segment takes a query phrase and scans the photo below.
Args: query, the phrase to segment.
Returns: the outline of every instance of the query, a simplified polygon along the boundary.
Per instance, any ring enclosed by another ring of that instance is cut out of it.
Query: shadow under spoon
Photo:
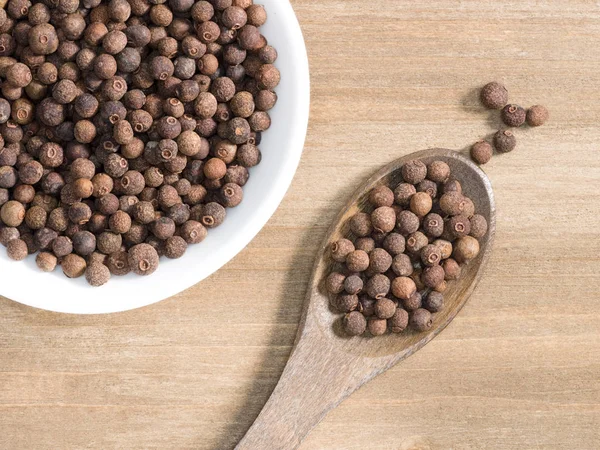
[[[447,149],[431,149],[410,154],[395,161],[381,169],[363,184],[344,207],[329,230],[318,252],[296,340],[288,362],[273,393],[250,429],[237,446],[236,450],[289,450],[297,448],[313,427],[317,425],[327,413],[365,383],[423,347],[448,325],[464,305],[482,276],[482,271],[490,255],[495,229],[495,206],[491,185],[485,173],[462,154]],[[328,245],[339,238],[348,236],[348,219],[365,207],[371,189],[382,184],[395,186],[402,181],[400,171],[403,163],[416,158],[427,164],[435,160],[442,160],[450,166],[452,179],[460,181],[464,193],[473,200],[477,212],[488,220],[488,232],[480,241],[481,250],[477,257],[464,266],[459,280],[450,282],[445,293],[445,309],[434,315],[433,327],[427,332],[406,331],[400,334],[389,334],[373,338],[363,336],[348,338],[341,333],[339,316],[332,313],[329,307],[329,299],[323,288],[323,281],[330,272],[333,264],[327,254]]]

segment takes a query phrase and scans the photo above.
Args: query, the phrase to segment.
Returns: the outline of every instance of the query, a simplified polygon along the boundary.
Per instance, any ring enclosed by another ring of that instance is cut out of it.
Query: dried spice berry
[[[471,148],[471,157],[476,163],[481,165],[489,162],[493,155],[493,149],[491,145],[486,141],[481,140],[475,143]]]
[[[341,312],[349,313],[350,312],[356,310],[359,304],[358,297],[357,295],[347,294],[343,294],[338,296],[336,300],[336,308]]]
[[[433,319],[431,314],[427,309],[420,308],[410,314],[410,323],[411,327],[418,331],[426,331],[432,328],[433,323]]]
[[[370,318],[368,321],[368,329],[372,336],[379,336],[385,334],[387,330],[387,319]]]
[[[346,265],[350,271],[355,272],[361,272],[366,270],[369,266],[370,261],[367,253],[361,250],[356,250],[348,254],[346,258]]]
[[[423,284],[427,287],[432,288],[436,288],[439,284],[443,282],[445,277],[445,273],[442,267],[438,265],[433,266],[424,268],[421,274],[421,280]]]
[[[329,274],[325,282],[325,285],[328,292],[332,294],[338,294],[342,292],[345,288],[344,283],[346,277],[342,274],[338,272],[333,272]]]
[[[432,313],[438,312],[442,310],[444,306],[444,298],[442,294],[436,291],[431,291],[425,298],[423,302],[423,307]]]
[[[390,255],[395,256],[404,252],[405,248],[405,237],[398,233],[391,233],[386,236],[383,242],[383,247]]]
[[[416,286],[414,282],[411,278],[404,276],[394,278],[391,284],[391,288],[392,294],[396,297],[400,299],[407,299],[411,297],[416,290]]]
[[[355,250],[355,246],[350,240],[346,239],[340,239],[332,244],[331,245],[331,255],[333,260],[337,262],[344,262],[349,254]]]
[[[394,273],[398,276],[402,277],[406,277],[410,276],[413,272],[413,266],[409,256],[403,253],[396,255],[393,259],[391,268]]]
[[[415,231],[417,232],[412,233],[407,237],[406,242],[406,251],[412,254],[417,254],[427,245],[429,240],[426,235],[419,231]]]
[[[351,336],[359,336],[365,333],[367,326],[367,322],[363,314],[356,311],[354,311],[344,316],[343,322],[343,326],[346,333]]]
[[[387,272],[390,268],[392,264],[392,256],[388,252],[381,248],[376,248],[368,254],[369,260],[369,271],[374,274]]]
[[[442,259],[446,259],[450,257],[452,253],[453,249],[453,247],[452,243],[446,240],[442,239],[438,239],[433,242],[433,244],[439,247],[441,252],[442,258]]]
[[[107,283],[110,279],[111,273],[108,267],[103,264],[99,263],[91,263],[87,268],[85,274],[86,281],[92,286],[97,287],[101,286]]]
[[[357,294],[361,292],[363,288],[363,281],[358,275],[352,275],[347,277],[344,281],[344,290],[349,294]]]
[[[369,193],[369,200],[372,205],[377,208],[385,206],[386,207],[390,207],[393,205],[395,197],[393,191],[389,187],[381,185],[375,188]]]
[[[417,192],[411,197],[410,204],[410,210],[419,217],[423,217],[431,211],[433,204],[432,198],[428,193],[424,192]]]
[[[501,84],[497,82],[490,82],[484,86],[481,92],[481,100],[484,105],[485,106],[490,109],[502,109],[508,102],[508,92],[506,88]]]
[[[396,304],[391,300],[387,298],[381,298],[375,303],[374,310],[375,314],[378,318],[383,319],[387,319],[391,318],[394,314],[396,310]]]
[[[517,105],[510,104],[505,106],[502,110],[501,115],[502,120],[507,126],[512,127],[519,127],[526,122],[526,112],[521,106]]]
[[[396,214],[393,208],[386,206],[382,206],[372,211],[370,219],[374,230],[385,233],[391,232],[395,228],[396,222]]]
[[[468,235],[470,232],[470,222],[469,218],[465,215],[458,215],[450,218],[446,224],[446,228],[452,238],[455,239]]]
[[[506,153],[510,152],[514,150],[516,146],[516,138],[513,133],[509,130],[499,130],[494,136],[493,140],[495,149],[501,153]]]
[[[422,161],[418,160],[411,160],[404,164],[401,169],[401,173],[403,178],[406,183],[409,183],[414,185],[419,183],[425,179],[427,175],[427,167]]]
[[[397,216],[397,229],[400,234],[406,236],[417,231],[420,225],[420,221],[417,215],[410,211],[401,211]]]
[[[368,254],[375,249],[375,244],[376,246],[374,239],[373,239],[369,237],[361,237],[363,238],[358,238],[354,244],[356,249],[362,250],[366,252]]]
[[[64,274],[69,278],[77,278],[83,276],[87,267],[86,260],[79,256],[72,253],[65,256],[61,261],[61,266]]]
[[[390,292],[391,284],[390,280],[387,276],[380,274],[375,274],[367,280],[365,287],[365,291],[371,298],[375,299],[379,299],[385,297]]]
[[[460,278],[461,272],[461,268],[459,264],[453,258],[448,258],[442,262],[442,267],[445,273],[445,280],[456,280]]]
[[[541,126],[546,123],[549,118],[549,112],[544,106],[540,105],[534,105],[527,110],[526,116],[526,120],[529,126],[534,127]]]
[[[350,229],[356,236],[363,237],[370,235],[373,231],[373,227],[371,221],[370,215],[363,213],[358,213],[350,219]]]
[[[405,330],[408,325],[409,320],[409,316],[406,310],[399,308],[397,308],[394,314],[388,321],[389,327],[393,333],[400,333]]]
[[[441,257],[441,252],[438,246],[431,244],[427,244],[421,251],[421,260],[425,266],[432,266],[440,263],[442,258]]]
[[[457,262],[462,263],[467,262],[473,259],[478,256],[480,249],[479,242],[474,237],[470,236],[464,236],[457,240],[454,247],[453,255]]]
[[[465,197],[461,194],[455,191],[454,192],[450,192],[446,193],[440,198],[439,205],[444,214],[451,215],[451,216],[458,215],[464,212],[465,206]]]
[[[470,235],[478,239],[482,238],[487,232],[488,226],[487,221],[482,215],[474,214],[470,219]]]

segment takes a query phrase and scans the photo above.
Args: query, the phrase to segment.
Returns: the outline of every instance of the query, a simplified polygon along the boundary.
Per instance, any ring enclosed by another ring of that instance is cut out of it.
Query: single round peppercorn
[[[29,46],[34,53],[42,55],[48,55],[55,52],[58,48],[59,42],[55,27],[47,23],[42,23],[31,28],[29,32]]]
[[[356,310],[359,304],[358,296],[351,294],[340,294],[335,301],[335,305],[339,312],[348,313],[352,311]]]
[[[361,272],[366,270],[369,266],[370,261],[367,253],[361,250],[355,250],[347,255],[346,260],[346,264],[349,270],[353,272]]]
[[[408,311],[414,311],[418,309],[422,306],[422,296],[419,292],[415,291],[409,298],[405,299],[402,300],[402,304],[405,310]]]
[[[391,232],[394,228],[396,223],[396,215],[395,211],[391,207],[385,206],[381,206],[373,211],[371,215],[371,223],[374,229],[377,231],[385,233]]]
[[[6,244],[7,250],[7,255],[11,260],[19,261],[23,260],[27,257],[28,253],[28,249],[27,245],[25,241],[21,239],[12,239]]]
[[[470,235],[478,239],[483,237],[487,232],[488,226],[487,221],[482,215],[474,214],[470,219]]]
[[[457,240],[455,244],[454,249],[453,255],[457,262],[462,263],[467,262],[475,258],[479,253],[480,249],[479,242],[474,237],[470,236],[464,236]]]
[[[221,205],[217,203],[211,202],[204,205],[200,222],[208,228],[214,228],[220,225],[224,220],[226,213],[225,209]]]
[[[69,220],[73,223],[77,224],[82,225],[88,222],[92,214],[90,207],[85,203],[80,202],[76,202],[69,207],[68,212]]]
[[[97,237],[97,249],[101,252],[105,254],[111,254],[117,252],[121,248],[122,242],[122,238],[121,234],[114,233],[110,232],[101,232]]]
[[[485,107],[492,109],[502,109],[508,102],[508,92],[506,88],[501,84],[497,82],[490,82],[483,87],[480,98]]]
[[[127,275],[130,271],[128,256],[128,253],[124,251],[119,251],[109,255],[106,261],[106,265],[112,275],[118,276],[122,276]]]
[[[420,308],[410,314],[410,323],[411,327],[420,332],[427,331],[432,327],[433,323],[433,319],[431,314],[427,309]]]
[[[337,272],[333,272],[328,275],[325,284],[326,290],[330,293],[334,294],[338,294],[343,291],[345,286],[344,282],[346,277],[342,274]]]
[[[69,278],[76,278],[80,277],[85,273],[87,266],[85,259],[78,255],[72,253],[67,255],[62,259],[61,264],[62,269],[64,274]]]
[[[401,169],[401,173],[403,178],[406,183],[409,183],[414,185],[419,183],[424,180],[427,175],[427,167],[422,161],[418,160],[411,160],[404,164]]]
[[[51,253],[47,252],[42,252],[37,255],[36,259],[36,263],[39,269],[44,272],[52,272],[56,268],[58,261],[56,256]]]
[[[397,229],[399,233],[405,236],[417,231],[420,225],[420,221],[417,215],[410,211],[401,211],[397,216]]]
[[[526,114],[526,118],[528,125],[532,127],[536,127],[541,126],[546,123],[549,118],[549,112],[544,106],[540,105],[534,105],[528,109]]]
[[[438,265],[433,266],[424,268],[421,274],[421,281],[425,286],[430,288],[434,288],[444,281],[445,273],[442,267]]]
[[[107,283],[110,279],[111,273],[108,267],[103,264],[99,263],[91,263],[87,268],[85,272],[85,276],[86,280],[91,286],[98,287],[103,285]]]
[[[430,180],[426,179],[421,182],[417,185],[417,191],[427,193],[432,199],[432,200],[436,198],[438,189],[437,188],[437,184],[434,182]]]
[[[128,254],[128,260],[129,266],[133,272],[139,275],[150,275],[157,270],[159,262],[159,258],[158,254],[154,248],[148,244],[140,243],[129,249]]]
[[[242,167],[249,168],[253,167],[260,163],[262,157],[259,149],[255,145],[247,144],[239,147],[237,153],[237,161]]]
[[[190,220],[181,226],[180,230],[181,236],[189,244],[196,244],[202,242],[205,238],[207,234],[206,228],[200,223],[196,221]]]
[[[405,330],[408,325],[409,320],[409,316],[406,310],[399,308],[397,308],[394,314],[388,321],[390,328],[393,333],[400,333]]]
[[[69,237],[65,236],[59,236],[52,242],[52,250],[55,256],[62,258],[67,255],[73,252],[73,245],[72,241]]]
[[[461,268],[459,264],[453,258],[448,258],[442,262],[442,267],[445,273],[445,280],[456,280],[460,278],[461,272]]]
[[[355,235],[359,237],[364,237],[372,234],[373,228],[370,215],[365,213],[356,213],[350,220],[350,229]]]
[[[450,174],[450,168],[447,163],[437,160],[430,163],[427,167],[427,178],[432,181],[438,183],[443,183],[449,178]]]
[[[362,250],[369,254],[375,249],[375,240],[369,237],[361,237],[363,238],[358,238],[355,242],[355,246],[357,250]]]
[[[5,225],[11,227],[17,227],[22,224],[26,214],[24,206],[20,203],[16,201],[12,200],[5,203],[0,210],[0,218]]]
[[[372,205],[377,208],[382,206],[391,207],[394,202],[394,193],[389,187],[381,185],[371,190],[369,194],[369,200]]]
[[[347,294],[357,294],[361,292],[363,288],[363,280],[357,275],[351,275],[345,279],[344,284],[344,288]]]
[[[493,140],[495,149],[501,153],[506,153],[510,152],[514,150],[516,146],[516,138],[513,133],[509,130],[499,130],[494,136]]]
[[[60,125],[65,119],[65,111],[64,106],[60,104],[52,98],[44,98],[36,107],[36,114],[39,120],[45,125],[52,127]],[[6,141],[6,136],[4,136],[4,137]]]
[[[25,217],[25,222],[28,227],[33,230],[37,230],[42,228],[46,226],[47,219],[48,215],[42,207],[38,206],[33,206],[27,210]]]
[[[393,295],[398,298],[404,300],[410,298],[416,290],[416,286],[414,282],[411,278],[404,276],[400,276],[395,278],[391,283],[391,290]]]
[[[444,298],[442,294],[435,291],[431,291],[423,301],[423,307],[432,313],[438,312],[442,310],[444,306]]]
[[[501,115],[502,120],[507,126],[514,127],[519,127],[526,122],[526,112],[523,108],[518,105],[509,104],[505,106],[502,110]]]
[[[66,209],[64,207],[60,207],[55,209],[50,212],[47,221],[47,226],[52,229],[58,232],[65,232],[69,224],[68,214]]]
[[[405,237],[398,233],[391,233],[387,235],[383,243],[383,247],[390,255],[395,256],[404,252],[405,250]]]
[[[476,163],[481,165],[489,162],[493,155],[493,149],[491,145],[486,141],[481,140],[475,143],[471,148],[471,157]]]
[[[395,201],[398,205],[405,206],[409,205],[411,197],[416,193],[416,189],[414,185],[406,183],[400,183],[394,191]]]
[[[95,251],[97,243],[96,238],[94,234],[88,231],[79,231],[74,234],[72,238],[74,251],[81,256],[85,256],[89,255]]]
[[[12,85],[12,86],[21,88],[27,86],[32,80],[32,75],[30,70],[28,66],[22,63],[16,63],[11,66],[7,70],[5,75],[6,81]]]
[[[365,291],[371,298],[375,299],[379,299],[385,297],[390,292],[391,284],[390,279],[386,276],[382,274],[375,274],[367,280],[365,287]]]
[[[432,266],[440,263],[442,258],[441,257],[441,251],[438,246],[431,244],[427,244],[421,251],[421,260],[425,266]]]
[[[370,318],[368,321],[368,329],[372,336],[379,336],[385,334],[387,330],[387,319]]]
[[[387,298],[379,298],[375,304],[374,309],[375,314],[378,318],[383,319],[387,319],[391,318],[394,314],[396,310],[396,304],[391,300]]]
[[[94,72],[96,76],[103,80],[108,80],[115,76],[117,69],[117,64],[115,58],[111,55],[105,53],[97,56],[94,61]]]
[[[6,246],[11,240],[15,239],[19,239],[20,235],[20,234],[17,228],[13,227],[3,227],[1,228],[0,229],[0,244]]]
[[[345,315],[343,321],[343,325],[345,333],[351,336],[359,336],[365,333],[367,326],[367,322],[363,314],[357,311],[353,311]]]
[[[2,166],[0,169],[0,188],[10,188],[14,187],[17,182],[17,171],[13,167],[7,166]]]
[[[465,215],[458,215],[450,218],[447,224],[446,228],[450,236],[454,239],[462,237],[468,235],[470,232],[470,222],[469,218]]]
[[[465,199],[463,195],[455,191],[453,193],[452,191],[442,195],[439,202],[439,205],[441,209],[445,214],[454,216],[463,213],[465,208]]]
[[[430,213],[424,217],[422,225],[423,231],[430,237],[435,238],[439,237],[443,234],[444,228],[444,222],[442,217],[438,214],[434,213]]]
[[[392,256],[388,252],[381,248],[376,248],[368,255],[369,259],[369,269],[371,273],[384,273],[391,267],[392,263]]]
[[[331,255],[333,260],[337,262],[344,262],[349,254],[355,250],[355,246],[350,240],[346,239],[339,239],[339,240],[331,244]]]
[[[417,192],[411,197],[410,204],[410,208],[413,213],[419,217],[423,217],[429,213],[432,209],[433,203],[431,196],[425,192]]]

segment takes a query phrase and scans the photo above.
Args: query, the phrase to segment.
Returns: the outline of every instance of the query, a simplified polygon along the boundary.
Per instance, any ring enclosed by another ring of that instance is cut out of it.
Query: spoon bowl
[[[420,349],[444,329],[463,307],[482,275],[482,271],[490,255],[495,229],[495,206],[491,184],[483,171],[462,154],[447,149],[431,149],[414,153],[401,158],[384,167],[367,180],[354,194],[332,224],[318,252],[296,341],[288,362],[279,382],[267,403],[251,428],[235,449],[241,450],[282,449],[289,450],[298,447],[310,430],[333,408],[362,385]],[[463,268],[460,279],[449,283],[444,295],[445,308],[434,316],[433,326],[426,332],[418,332],[406,329],[403,333],[372,337],[365,336],[347,337],[342,333],[340,315],[331,312],[329,298],[322,284],[335,264],[328,254],[330,243],[350,235],[348,220],[359,211],[369,211],[368,196],[372,189],[380,185],[396,186],[402,181],[400,170],[403,164],[416,158],[427,164],[435,160],[442,160],[450,166],[452,179],[460,181],[465,195],[471,198],[478,213],[488,220],[488,232],[480,240],[480,254]]]

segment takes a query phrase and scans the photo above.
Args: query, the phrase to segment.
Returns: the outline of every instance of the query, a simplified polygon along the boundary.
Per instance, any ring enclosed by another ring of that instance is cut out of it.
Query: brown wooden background
[[[37,311],[0,298],[0,449],[231,449],[255,418],[277,381],[292,345],[315,251],[331,219],[359,182],[389,160],[419,149],[438,146],[461,149],[495,129],[497,121],[477,105],[475,88],[495,78],[508,84],[513,101],[527,105],[542,102],[552,111],[552,123],[540,129],[518,131],[519,147],[514,153],[496,158],[485,168],[495,188],[498,210],[496,249],[482,282],[461,314],[434,342],[348,399],[316,428],[301,449],[600,449],[600,92],[600,2],[589,0],[550,1],[414,0],[293,0],[308,46],[312,75],[311,121],[304,155],[293,185],[275,216],[247,249],[214,276],[177,297],[138,311],[101,317],[75,317]]]

